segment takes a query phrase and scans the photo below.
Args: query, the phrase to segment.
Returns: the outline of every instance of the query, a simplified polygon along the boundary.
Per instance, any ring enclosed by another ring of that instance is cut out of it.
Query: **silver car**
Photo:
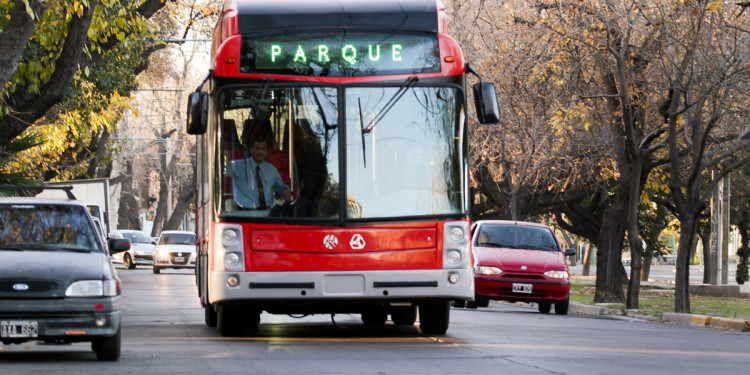
[[[153,252],[155,245],[155,239],[144,232],[137,230],[117,230],[109,233],[109,238],[122,238],[129,239],[131,243],[131,249],[125,252],[113,254],[112,257],[113,262],[122,263],[126,269],[134,269],[138,265],[151,266],[153,262]]]
[[[76,342],[90,342],[99,360],[119,360],[121,343],[121,314],[119,307],[121,284],[90,215],[83,204],[75,200],[61,200],[30,198],[0,198],[0,341],[4,344],[17,344],[29,341],[41,341],[52,344]],[[110,252],[123,251],[130,248],[126,239],[109,241]]]
[[[196,264],[196,236],[194,232],[171,230],[161,232],[155,249],[153,254],[154,258],[153,273],[159,274],[161,269],[169,268],[178,269],[194,269]]]

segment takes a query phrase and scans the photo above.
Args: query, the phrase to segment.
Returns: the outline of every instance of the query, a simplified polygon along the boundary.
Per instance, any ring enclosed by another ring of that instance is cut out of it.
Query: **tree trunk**
[[[703,262],[703,284],[710,284],[710,271],[712,266],[712,262],[710,252],[710,234],[706,235],[703,233],[699,233],[700,240],[702,244]],[[710,229],[708,232],[710,233]]]
[[[641,276],[641,271],[643,268],[643,258],[641,254],[643,254],[642,247],[639,241],[630,241],[631,247],[631,273],[628,285],[626,305],[628,309],[639,309],[639,296]]]
[[[589,276],[590,274],[591,256],[592,250],[592,246],[590,242],[588,242],[584,244],[584,253],[583,266],[582,275],[585,276]]]
[[[650,272],[650,268],[652,264],[653,260],[653,255],[650,251],[648,255],[643,257],[643,268],[641,272],[641,281],[648,281],[649,276]]]
[[[116,228],[111,229],[141,229],[141,225],[139,219],[139,201],[136,194],[133,193],[132,181],[133,171],[133,167],[131,162],[125,162],[125,172],[122,176],[126,176],[121,182],[121,191],[120,202],[118,212],[118,220]]]
[[[684,215],[681,225],[680,236],[677,254],[676,267],[675,300],[675,312],[680,313],[690,313],[690,308],[689,281],[690,246],[693,242],[696,226],[696,219],[691,215]]]
[[[598,240],[597,263],[596,292],[594,302],[599,303],[624,303],[625,301],[621,275],[623,268],[621,260],[621,252],[626,226],[626,209],[627,193],[621,184],[617,189],[610,205],[605,212]]]
[[[195,196],[195,181],[191,179],[190,183],[179,197],[176,205],[173,210],[172,214],[163,227],[163,230],[175,230],[179,228],[183,218],[190,208]],[[182,228],[183,230],[187,230],[187,228]]]

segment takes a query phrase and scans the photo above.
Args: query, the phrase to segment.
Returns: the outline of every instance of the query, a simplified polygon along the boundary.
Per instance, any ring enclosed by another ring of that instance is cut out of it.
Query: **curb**
[[[695,326],[703,326],[716,329],[730,330],[744,332],[750,332],[750,320],[733,319],[721,317],[714,317],[705,315],[695,314],[669,313],[665,312],[662,316],[662,322],[667,323]]]
[[[577,303],[569,302],[569,312],[571,312],[589,315],[610,315],[610,309],[606,307],[598,306],[588,305]]]

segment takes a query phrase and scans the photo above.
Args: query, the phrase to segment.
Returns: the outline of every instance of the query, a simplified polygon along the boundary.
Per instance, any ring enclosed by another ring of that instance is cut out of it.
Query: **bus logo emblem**
[[[351,248],[357,250],[362,249],[365,247],[366,243],[364,239],[361,234],[355,234],[350,241],[350,244]]]
[[[326,248],[330,249],[334,249],[338,244],[338,239],[335,235],[331,234],[329,234],[323,239],[323,243]]]

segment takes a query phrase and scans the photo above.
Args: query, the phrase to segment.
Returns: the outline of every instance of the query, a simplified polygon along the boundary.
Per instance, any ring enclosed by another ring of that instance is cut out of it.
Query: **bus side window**
[[[235,121],[232,119],[223,119],[222,138],[221,143],[225,157],[224,163],[227,163],[232,160],[244,158],[244,153],[240,144]],[[234,209],[233,200],[233,186],[231,177],[224,175],[223,182],[222,200],[224,203],[225,210],[230,211]]]

